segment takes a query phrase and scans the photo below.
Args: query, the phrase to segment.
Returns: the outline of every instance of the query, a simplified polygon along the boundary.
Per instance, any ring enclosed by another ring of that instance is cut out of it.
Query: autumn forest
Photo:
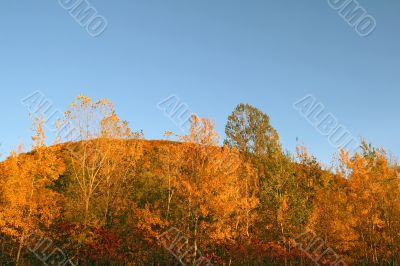
[[[305,147],[298,145],[296,155],[283,150],[277,130],[271,125],[268,115],[248,104],[239,104],[227,119],[224,140],[216,133],[214,120],[192,115],[187,132],[165,132],[164,140],[146,140],[144,133],[120,119],[113,104],[107,99],[97,100],[81,95],[76,98],[57,123],[57,137],[49,145],[44,114],[39,112],[31,114],[32,128],[32,140],[28,147],[17,147],[0,165],[0,265],[336,265],[400,265],[400,190],[399,167],[396,160],[388,152],[365,141],[361,141],[361,148],[353,153],[343,150],[338,150],[330,166],[325,166]]]

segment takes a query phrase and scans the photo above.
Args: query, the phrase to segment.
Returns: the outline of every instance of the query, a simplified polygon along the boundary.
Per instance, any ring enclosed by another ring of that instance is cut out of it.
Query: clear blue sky
[[[117,107],[118,114],[135,129],[143,129],[147,139],[160,139],[165,130],[178,131],[175,125],[157,109],[156,104],[169,95],[176,94],[199,115],[217,119],[217,129],[222,135],[227,116],[239,102],[248,102],[270,115],[272,125],[278,130],[284,147],[292,152],[296,144],[296,137],[324,162],[329,162],[334,150],[325,137],[320,135],[311,125],[292,108],[292,103],[310,92],[356,136],[362,136],[376,145],[389,148],[398,156],[400,149],[400,104],[400,36],[400,1],[387,1],[365,0],[360,2],[366,10],[376,18],[377,28],[368,38],[360,38],[324,0],[301,1],[235,0],[168,1],[162,0],[94,0],[90,1],[109,22],[107,30],[99,37],[91,38],[56,1],[13,0],[0,2],[0,89],[1,123],[0,139],[3,156],[22,141],[29,147],[30,124],[27,111],[20,103],[21,98],[36,90],[41,90],[59,109],[65,109],[75,96],[82,92],[94,98],[108,97]]]

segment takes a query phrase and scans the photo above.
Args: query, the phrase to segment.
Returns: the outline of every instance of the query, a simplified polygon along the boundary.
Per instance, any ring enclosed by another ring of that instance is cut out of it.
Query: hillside
[[[83,141],[73,142],[64,137],[64,143],[46,147],[43,127],[44,121],[40,116],[34,121],[32,149],[29,153],[15,152],[0,164],[0,265],[255,265],[366,265],[370,265],[389,260],[396,264],[400,239],[398,235],[400,210],[398,167],[385,152],[363,142],[361,152],[351,155],[343,149],[335,161],[335,168],[323,169],[317,159],[308,153],[305,147],[298,147],[296,155],[284,153],[277,133],[269,123],[269,117],[250,105],[239,105],[227,120],[225,146],[219,146],[220,140],[210,119],[192,116],[190,129],[185,136],[166,133],[167,140],[145,140],[143,133],[131,131],[126,122],[120,120],[106,100],[93,102],[82,95],[65,116],[68,123],[81,126],[78,131]],[[91,121],[86,118],[98,109],[101,119]],[[104,106],[111,109],[104,113]]]

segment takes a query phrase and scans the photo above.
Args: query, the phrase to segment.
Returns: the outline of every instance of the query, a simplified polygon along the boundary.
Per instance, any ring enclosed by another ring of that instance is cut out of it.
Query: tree
[[[103,178],[100,173],[104,167],[109,156],[109,152],[103,143],[105,142],[101,137],[101,122],[114,113],[114,106],[106,99],[101,100],[94,102],[87,96],[82,95],[77,97],[76,101],[71,104],[69,110],[65,112],[65,117],[62,126],[69,129],[68,134],[59,136],[59,141],[67,142],[67,148],[69,153],[71,169],[71,175],[74,181],[70,185],[72,192],[76,198],[72,202],[73,215],[83,224],[85,228],[94,221],[96,215],[91,211],[95,195],[98,191]],[[64,133],[64,129],[59,132]]]
[[[74,243],[78,261],[82,245],[92,245],[90,236],[99,228],[104,227],[110,228],[118,217],[125,214],[130,205],[129,199],[135,174],[136,164],[142,153],[142,133],[135,133],[130,130],[127,122],[120,120],[116,114],[114,106],[106,99],[92,101],[89,97],[81,95],[70,105],[70,109],[66,111],[60,132],[59,141],[64,142],[69,158],[69,177],[67,193],[68,199],[65,214],[67,220],[83,227],[75,233]]]
[[[101,182],[99,188],[99,194],[103,195],[99,200],[98,204],[102,210],[103,214],[103,222],[100,224],[111,227],[114,218],[123,213],[124,208],[129,204],[127,200],[129,195],[133,189],[132,185],[135,178],[136,165],[142,154],[142,133],[135,133],[130,130],[127,123],[122,121],[114,113],[101,121],[101,137],[104,141],[101,142],[100,151],[108,151],[108,155],[104,156],[104,165],[99,172],[105,182]]]
[[[271,155],[280,152],[279,138],[277,132],[270,124],[270,120],[268,116],[258,109],[248,104],[239,104],[228,118],[228,121],[225,128],[226,138],[225,143],[230,147],[235,147],[240,151],[246,154],[257,156]]]
[[[110,220],[110,211],[115,210],[115,200],[122,195],[127,195],[123,188],[127,188],[128,178],[132,177],[136,162],[141,155],[141,144],[142,134],[132,132],[129,128],[127,122],[121,121],[116,114],[114,106],[106,99],[93,102],[89,97],[82,95],[70,105],[70,109],[65,114],[63,126],[70,129],[68,134],[61,136],[60,141],[64,141],[67,145],[70,159],[71,176],[73,181],[72,192],[76,197],[73,208],[75,214],[80,214],[77,218],[85,226],[107,224]],[[76,142],[67,143],[70,139]]]
[[[250,209],[254,209],[254,203],[259,202],[263,203],[259,207],[264,209],[258,211],[266,215],[269,211],[264,208],[267,199],[261,198],[267,194],[264,190],[271,189],[267,183],[272,184],[271,179],[277,176],[282,176],[282,172],[280,175],[276,171],[282,171],[282,167],[275,167],[279,164],[284,165],[286,160],[281,151],[281,147],[279,141],[279,137],[276,131],[270,124],[270,120],[268,116],[260,110],[248,104],[239,104],[228,118],[228,121],[225,128],[226,137],[225,142],[229,147],[234,147],[239,150],[241,158],[249,174],[242,173],[242,178],[244,182],[243,198],[252,199],[253,204],[248,205],[246,213],[250,214]],[[252,222],[249,215],[246,215],[246,235],[249,236],[249,228]]]
[[[180,205],[187,211],[182,213],[184,215],[177,227],[185,231],[193,240],[194,248],[193,253],[195,258],[199,246],[205,247],[211,245],[215,245],[234,238],[237,232],[237,228],[236,224],[241,211],[240,207],[243,200],[240,193],[241,187],[241,180],[238,174],[238,169],[241,163],[239,156],[235,149],[231,149],[226,146],[222,147],[218,147],[219,137],[214,129],[214,124],[209,119],[199,118],[193,115],[189,134],[182,136],[177,136],[181,144],[182,155],[179,157],[180,161],[179,165],[177,199],[181,200]]]
[[[399,238],[397,233],[399,229],[398,217],[400,217],[399,207],[400,201],[397,195],[400,187],[397,170],[397,163],[389,159],[384,149],[376,149],[364,142],[362,142],[362,153],[356,153],[351,159],[348,153],[342,151],[340,159],[340,169],[339,174],[348,180],[347,209],[352,210],[352,228],[357,235],[358,241],[353,254],[353,258],[358,257],[370,264],[377,264],[381,261],[388,260],[397,265],[398,260],[394,254],[398,248]]]
[[[21,254],[22,250],[25,245],[27,235],[43,228],[48,228],[59,215],[61,195],[51,189],[51,185],[58,179],[65,169],[63,160],[55,155],[56,147],[48,148],[44,146],[45,137],[43,129],[43,119],[39,117],[34,119],[34,125],[35,135],[32,137],[33,141],[32,151],[27,154],[20,154],[13,152],[10,158],[6,161],[5,168],[5,179],[3,189],[3,204],[0,211],[0,228],[1,232],[18,242],[18,251],[16,257],[16,265],[20,263]]]

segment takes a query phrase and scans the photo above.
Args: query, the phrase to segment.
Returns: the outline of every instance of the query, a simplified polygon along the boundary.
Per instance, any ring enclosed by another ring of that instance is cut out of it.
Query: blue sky
[[[308,94],[314,95],[354,136],[362,136],[376,145],[386,147],[398,156],[400,149],[399,98],[400,72],[399,1],[359,1],[362,6],[377,20],[377,28],[369,37],[362,38],[324,1],[210,0],[193,1],[137,0],[95,0],[89,1],[108,22],[106,32],[94,39],[61,7],[57,0],[49,1],[0,1],[0,101],[2,126],[0,132],[1,152],[5,155],[22,141],[29,147],[30,124],[27,110],[21,105],[20,100],[35,90],[40,90],[53,102],[55,107],[62,110],[81,92],[96,99],[107,97],[117,106],[118,114],[135,129],[143,129],[147,139],[159,139],[166,130],[178,132],[178,128],[157,108],[157,103],[172,94],[176,95],[199,115],[215,119],[217,130],[223,135],[226,118],[239,102],[250,103],[270,115],[272,125],[278,130],[284,147],[293,152],[296,145],[296,138],[322,161],[328,164],[334,150],[325,136],[321,135],[292,107],[292,103]]]

